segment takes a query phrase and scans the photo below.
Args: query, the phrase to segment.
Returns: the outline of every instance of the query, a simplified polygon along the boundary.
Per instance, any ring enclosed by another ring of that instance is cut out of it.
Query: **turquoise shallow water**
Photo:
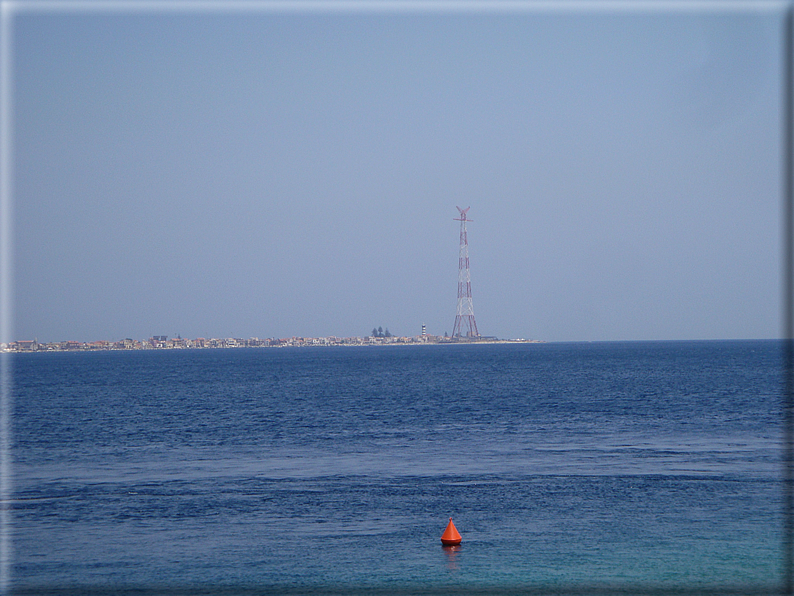
[[[244,593],[373,592],[521,590],[539,593],[635,589],[639,593],[674,590],[772,592],[781,578],[780,344],[770,341],[392,347],[27,354],[14,355],[14,589],[20,593],[136,590],[179,593],[228,590]],[[439,537],[451,515],[464,538],[460,549],[442,549]]]

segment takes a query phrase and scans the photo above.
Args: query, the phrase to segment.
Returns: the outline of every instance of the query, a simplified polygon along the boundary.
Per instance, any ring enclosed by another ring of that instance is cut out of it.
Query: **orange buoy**
[[[457,530],[450,516],[449,522],[444,532],[441,537],[441,541],[443,545],[448,546],[459,545],[462,539],[460,534]]]

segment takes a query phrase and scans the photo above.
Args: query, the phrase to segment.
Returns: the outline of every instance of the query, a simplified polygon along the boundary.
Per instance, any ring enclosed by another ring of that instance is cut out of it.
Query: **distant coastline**
[[[0,352],[26,353],[32,352],[89,351],[199,349],[268,348],[299,347],[366,346],[401,345],[429,345],[535,343],[543,343],[542,340],[523,339],[501,339],[494,337],[456,337],[425,335],[418,336],[362,337],[299,337],[262,339],[258,338],[202,338],[188,339],[179,337],[153,336],[146,340],[135,340],[128,338],[116,341],[101,340],[89,342],[70,341],[52,342],[39,342],[35,340],[22,340],[0,345]]]

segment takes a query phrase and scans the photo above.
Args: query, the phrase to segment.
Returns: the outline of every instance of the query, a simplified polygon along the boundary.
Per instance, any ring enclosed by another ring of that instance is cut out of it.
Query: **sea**
[[[242,594],[777,594],[783,578],[782,343],[770,340],[487,344],[26,353],[12,354],[12,407],[11,594]],[[439,539],[451,517],[463,538],[459,547],[443,547]]]

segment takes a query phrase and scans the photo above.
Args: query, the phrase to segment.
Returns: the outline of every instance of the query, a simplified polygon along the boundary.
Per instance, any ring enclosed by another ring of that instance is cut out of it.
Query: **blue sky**
[[[14,22],[14,338],[44,341],[143,338],[156,334],[211,337],[362,336],[378,325],[398,335],[451,332],[456,308],[458,240],[457,206],[471,206],[469,232],[473,303],[481,334],[552,341],[756,338],[779,337],[781,308],[781,12],[704,10],[466,12],[452,8],[440,12],[374,11],[103,12],[99,11],[18,12]]]

